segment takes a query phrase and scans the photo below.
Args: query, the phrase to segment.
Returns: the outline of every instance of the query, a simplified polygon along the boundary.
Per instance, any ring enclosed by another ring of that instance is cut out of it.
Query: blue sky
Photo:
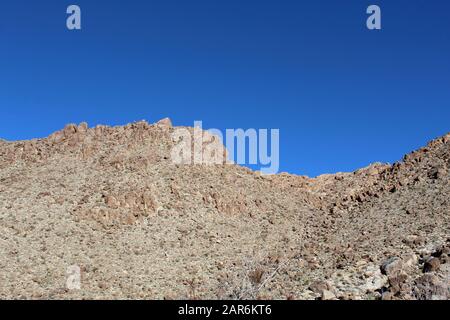
[[[1,2],[0,10],[0,137],[9,140],[43,137],[71,122],[87,121],[90,125],[103,124],[115,125],[145,119],[151,122],[170,116],[175,125],[193,125],[194,120],[202,120],[205,128],[280,128],[280,170],[313,176],[323,173],[354,170],[376,161],[393,162],[432,139],[450,131],[450,1],[441,0],[338,1],[236,0],[84,1],[15,0]],[[82,31],[66,30],[66,7],[71,4],[80,5],[82,12]],[[365,26],[367,6],[378,4],[382,11],[382,31],[369,31]]]

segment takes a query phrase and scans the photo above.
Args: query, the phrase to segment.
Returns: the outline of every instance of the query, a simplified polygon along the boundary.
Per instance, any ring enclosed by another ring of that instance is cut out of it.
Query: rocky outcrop
[[[217,137],[194,128],[174,127],[168,118],[152,124],[143,121],[116,127],[98,125],[90,128],[86,123],[70,124],[46,138],[13,142],[0,140],[0,279],[0,298],[42,298],[83,299],[106,298],[165,298],[324,299],[448,299],[449,275],[450,195],[450,134],[431,142],[393,165],[377,163],[351,173],[340,173],[312,178],[287,174],[267,176],[233,164],[213,161],[215,155],[226,155],[226,150]],[[189,144],[212,157],[199,164],[191,158],[185,163],[173,163],[173,146],[180,141],[176,129],[193,137]],[[83,270],[82,290],[65,290],[66,269],[74,265]]]

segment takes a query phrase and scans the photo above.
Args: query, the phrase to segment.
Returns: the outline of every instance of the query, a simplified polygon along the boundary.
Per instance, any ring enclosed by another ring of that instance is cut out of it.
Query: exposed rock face
[[[171,128],[172,126],[172,122],[169,118],[165,118],[157,122],[157,125],[162,126],[160,127]]]
[[[44,139],[14,142],[0,141],[0,298],[60,298],[64,299],[97,298],[214,298],[339,299],[449,299],[450,207],[450,134],[430,142],[427,146],[404,157],[403,161],[393,165],[375,164],[352,173],[341,173],[311,178],[286,174],[264,176],[245,168],[229,164],[174,164],[170,158],[175,143],[172,134],[176,129],[168,118],[152,125],[143,121],[120,127],[99,126],[89,129],[86,123],[70,125]],[[81,290],[66,289],[67,271],[73,265],[81,268]],[[227,154],[222,145],[205,133],[201,147],[220,154]]]

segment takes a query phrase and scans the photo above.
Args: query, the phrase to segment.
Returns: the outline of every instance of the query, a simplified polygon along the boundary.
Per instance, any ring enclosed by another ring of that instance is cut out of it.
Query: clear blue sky
[[[375,161],[392,162],[399,160],[403,154],[423,145],[429,140],[450,131],[450,2],[446,0],[345,1],[327,0],[302,1],[272,0],[201,0],[117,1],[107,0],[40,1],[5,0],[0,5],[0,137],[9,140],[43,137],[71,122],[87,121],[90,125],[103,124],[115,125],[145,119],[151,122],[169,116],[176,125],[193,125],[193,120],[202,120],[205,128],[280,128],[280,170],[314,176],[322,173],[353,170]],[[382,8],[382,31],[370,31],[365,27],[366,7],[375,3]],[[82,8],[82,31],[66,30],[66,7],[75,3]]]

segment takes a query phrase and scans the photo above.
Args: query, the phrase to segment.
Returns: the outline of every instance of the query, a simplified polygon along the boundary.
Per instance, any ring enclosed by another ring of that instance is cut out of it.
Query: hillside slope
[[[408,155],[400,162],[393,165],[375,164],[352,173],[341,173],[311,178],[286,174],[266,176],[237,165],[173,165],[171,158],[173,128],[168,120],[152,125],[142,121],[121,127],[70,125],[44,139],[14,142],[0,141],[0,298],[55,299],[113,299],[117,298],[174,299],[260,298],[277,299],[448,299],[450,276],[450,178],[450,134],[431,142],[425,147]],[[81,290],[66,289],[67,269],[71,266],[81,267]]]

